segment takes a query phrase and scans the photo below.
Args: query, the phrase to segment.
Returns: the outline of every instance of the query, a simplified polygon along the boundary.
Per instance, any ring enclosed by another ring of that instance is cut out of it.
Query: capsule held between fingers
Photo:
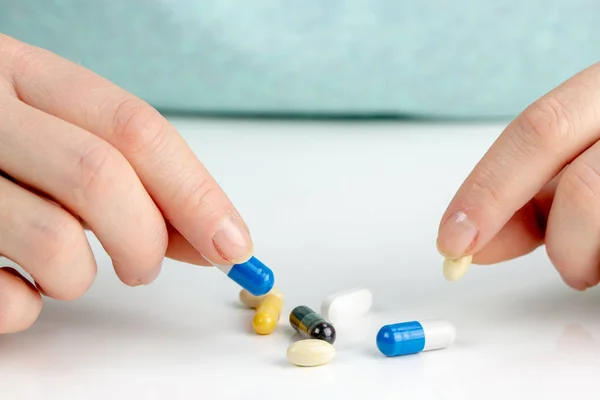
[[[469,255],[456,259],[451,259],[445,258],[443,266],[443,274],[447,281],[455,281],[459,279],[466,274],[471,264],[473,256]]]
[[[252,323],[255,332],[261,335],[268,335],[274,331],[280,318],[282,307],[283,309],[283,300],[275,294],[267,294],[264,299],[264,300],[257,308]]]
[[[275,279],[273,271],[259,260],[255,257],[251,257],[247,262],[233,265],[217,265],[216,267],[228,277],[250,293],[255,296],[259,296],[267,294],[273,288]]]

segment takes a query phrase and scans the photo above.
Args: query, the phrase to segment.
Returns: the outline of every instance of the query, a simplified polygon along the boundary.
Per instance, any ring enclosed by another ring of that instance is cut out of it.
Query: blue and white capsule
[[[247,262],[239,264],[224,266],[216,266],[231,279],[254,296],[259,296],[264,295],[271,291],[274,285],[274,275],[271,269],[265,265],[255,257],[251,257]]]
[[[379,350],[382,354],[388,357],[416,354],[421,352],[441,349],[449,347],[454,341],[456,337],[456,329],[453,324],[445,320],[429,320],[427,321],[413,321],[397,323],[383,326],[379,331],[376,338],[376,343]]]

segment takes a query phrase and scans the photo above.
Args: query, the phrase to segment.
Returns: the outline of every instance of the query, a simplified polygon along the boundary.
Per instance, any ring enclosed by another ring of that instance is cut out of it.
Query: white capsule
[[[335,357],[335,348],[329,343],[323,340],[317,339],[307,339],[295,342],[288,347],[286,354],[288,361],[298,366],[307,367],[319,366],[329,362]]]
[[[469,268],[472,261],[472,255],[468,255],[457,259],[451,259],[445,258],[443,266],[443,273],[445,278],[449,281],[455,281],[459,279],[466,274]]]
[[[373,298],[371,291],[367,289],[356,289],[338,292],[327,296],[322,303],[321,308],[321,315],[327,320],[333,323],[339,323],[363,316],[369,312],[372,306]]]

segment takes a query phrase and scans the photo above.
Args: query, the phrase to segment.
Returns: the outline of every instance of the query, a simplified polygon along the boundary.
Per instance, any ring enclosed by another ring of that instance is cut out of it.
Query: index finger
[[[226,195],[183,139],[160,113],[140,99],[92,72],[45,50],[19,42],[13,39],[0,37],[12,51],[8,51],[12,65],[12,80],[19,98],[31,106],[76,125],[102,138],[120,151],[128,160],[165,217],[192,245],[201,255],[214,264],[224,265],[242,263],[252,256],[252,242],[246,225]]]
[[[477,253],[496,235],[515,213],[531,199],[570,162],[600,138],[600,64],[595,64],[576,75],[532,104],[505,129],[463,183],[450,203],[441,220],[437,244],[439,252],[447,258],[456,258]]]

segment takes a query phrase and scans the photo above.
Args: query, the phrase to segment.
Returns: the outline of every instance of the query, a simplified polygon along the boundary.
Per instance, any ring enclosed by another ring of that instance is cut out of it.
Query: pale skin
[[[159,273],[162,260],[167,257],[199,265],[228,264],[247,261],[252,254],[252,242],[248,229],[228,198],[177,132],[161,115],[146,103],[86,69],[43,50],[0,34],[0,168],[4,176],[0,178],[0,254],[18,263],[31,277],[33,284],[12,269],[0,268],[0,333],[11,333],[26,329],[37,319],[42,307],[41,294],[60,300],[73,300],[86,292],[94,280],[97,267],[83,228],[93,231],[113,261],[115,272],[125,285],[134,286],[151,283]]]
[[[249,231],[231,201],[169,122],[148,104],[90,71],[49,52],[0,34],[0,254],[18,263],[31,279],[10,268],[0,268],[0,334],[25,330],[34,323],[42,309],[42,295],[61,300],[74,300],[86,292],[93,282],[97,266],[83,230],[92,230],[112,259],[116,275],[128,286],[149,285],[159,274],[162,260],[167,257],[198,265],[229,264],[246,261],[254,251]],[[549,256],[566,283],[579,290],[598,284],[600,275],[600,201],[600,145],[595,144],[600,138],[600,65],[595,65],[575,76],[528,108],[508,126],[457,192],[441,221],[437,249],[450,259],[472,254],[474,263],[491,264],[521,256],[545,243]]]
[[[437,244],[440,254],[453,259],[466,255],[473,255],[473,262],[479,264],[492,264],[522,256],[544,244],[551,261],[566,284],[577,290],[584,290],[597,285],[600,280],[600,127],[600,63],[587,68],[532,104],[507,126],[459,188],[443,216],[440,225]]]

